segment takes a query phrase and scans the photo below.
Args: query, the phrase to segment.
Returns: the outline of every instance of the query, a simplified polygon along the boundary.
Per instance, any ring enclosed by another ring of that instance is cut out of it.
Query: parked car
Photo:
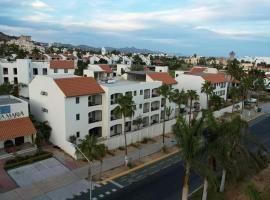
[[[248,98],[250,99],[247,99],[243,102],[247,105],[249,104],[253,104],[257,103],[257,99],[253,98]]]

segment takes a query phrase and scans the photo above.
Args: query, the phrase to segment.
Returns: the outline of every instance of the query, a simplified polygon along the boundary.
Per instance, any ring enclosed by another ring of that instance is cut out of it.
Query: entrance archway
[[[4,142],[4,148],[9,148],[14,146],[14,144],[12,140],[8,140]]]

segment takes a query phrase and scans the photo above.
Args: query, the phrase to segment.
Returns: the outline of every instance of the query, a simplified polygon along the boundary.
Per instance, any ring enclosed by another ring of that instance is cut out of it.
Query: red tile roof
[[[165,84],[169,84],[167,85],[175,84],[178,82],[168,74],[170,73],[164,72],[152,72],[147,74],[152,80],[162,81],[164,85]]]
[[[14,119],[10,120],[0,121],[0,140],[6,140],[13,139],[17,137],[25,136],[35,134],[36,132],[36,130],[32,122],[29,117],[26,117],[22,118]]]
[[[51,60],[50,63],[50,68],[53,69],[73,69],[75,68],[74,61],[72,60]]]
[[[54,79],[55,82],[65,95],[67,97],[81,96],[94,94],[103,93],[104,93],[104,91],[94,78],[90,77],[72,77],[70,78],[66,78]]]
[[[190,71],[189,73],[192,74],[200,73],[204,72],[204,70],[208,68],[204,67],[201,67],[197,66],[198,67],[193,67]]]
[[[109,65],[104,64],[100,64],[99,67],[106,73],[113,73],[113,72]]]
[[[207,81],[211,82],[212,83],[219,83],[226,82],[227,80],[225,74],[221,73],[215,74],[207,73],[205,73],[201,75],[204,80]]]

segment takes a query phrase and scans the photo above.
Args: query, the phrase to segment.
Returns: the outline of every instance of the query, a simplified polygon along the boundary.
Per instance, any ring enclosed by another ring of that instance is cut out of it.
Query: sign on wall
[[[18,118],[24,117],[24,115],[23,111],[22,111],[11,113],[11,109],[9,105],[7,106],[0,106],[0,121],[2,120],[6,120]]]
[[[9,104],[8,106],[0,106],[0,114],[10,113],[11,111]]]

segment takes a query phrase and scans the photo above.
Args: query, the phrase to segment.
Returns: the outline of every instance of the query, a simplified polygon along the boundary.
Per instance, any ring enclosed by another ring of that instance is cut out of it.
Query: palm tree
[[[235,87],[231,87],[230,91],[229,89],[229,94],[231,98],[233,104],[232,109],[232,114],[234,111],[235,107],[235,103],[239,100],[240,96],[240,93],[239,88]]]
[[[103,160],[106,155],[107,151],[107,149],[105,145],[103,144],[99,144],[97,147],[97,158],[100,162],[100,168],[99,175],[99,179],[101,179],[102,171]]]
[[[135,106],[132,95],[128,94],[124,95],[122,95],[116,99],[116,103],[118,103],[118,105],[115,109],[115,113],[118,115],[120,115],[123,117],[124,125],[124,131],[123,129],[125,144],[125,163],[126,167],[128,163],[127,148],[127,141],[125,128],[126,118],[128,117],[132,117],[134,114],[135,110]]]
[[[184,181],[182,191],[182,200],[186,200],[188,199],[189,187],[189,180],[190,174],[192,167],[194,170],[195,163],[197,163],[196,160],[199,156],[203,147],[201,143],[203,141],[202,137],[203,127],[203,123],[204,117],[201,118],[197,121],[194,120],[192,123],[187,123],[185,119],[179,117],[176,123],[173,128],[173,132],[175,135],[177,142],[179,148],[181,149],[180,154],[185,164],[185,170]]]
[[[189,124],[191,124],[191,116],[192,112],[193,100],[198,100],[199,97],[196,91],[194,90],[187,90],[187,95],[190,103],[190,107],[189,120]]]
[[[214,87],[211,83],[212,82],[207,81],[205,82],[204,83],[201,88],[201,92],[206,94],[207,100],[207,109],[209,109],[209,96],[210,96],[212,95],[215,88]]]
[[[164,84],[158,88],[158,94],[164,97],[165,101],[164,103],[164,107],[163,112],[164,110],[163,117],[163,130],[162,135],[163,141],[163,145],[165,145],[165,127],[166,119],[165,121],[166,111],[166,107],[167,99],[171,100],[172,94],[172,90],[170,86],[165,84]]]
[[[172,94],[172,100],[178,107],[178,111],[179,111],[178,115],[180,116],[181,112],[181,105],[186,105],[187,103],[187,95],[185,91],[182,89],[179,93],[179,90],[177,89],[175,89]]]
[[[98,158],[99,156],[99,146],[97,143],[98,141],[96,136],[92,135],[86,135],[84,139],[79,139],[79,141],[77,144],[77,140],[76,136],[70,136],[69,141],[70,142],[75,145],[76,151],[76,155],[80,156],[84,156],[86,160],[87,158],[88,164],[88,176],[90,184],[90,198],[91,200],[92,181],[92,177],[91,162]]]

